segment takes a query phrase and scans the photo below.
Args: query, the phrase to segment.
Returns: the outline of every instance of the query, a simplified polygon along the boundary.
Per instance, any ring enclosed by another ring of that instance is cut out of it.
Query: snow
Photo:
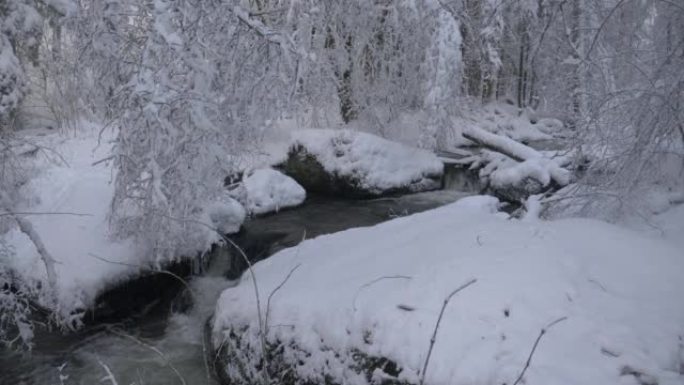
[[[243,203],[249,212],[253,214],[263,214],[272,212],[276,212],[283,208],[297,206],[304,202],[306,195],[304,188],[299,185],[295,180],[273,169],[257,169],[247,175],[242,182],[244,193]]]
[[[525,384],[637,384],[636,377],[625,372],[640,372],[642,380],[650,375],[662,385],[682,383],[682,336],[684,332],[684,307],[681,303],[684,268],[681,246],[600,221],[584,219],[570,219],[547,222],[535,220],[517,221],[496,210],[498,202],[492,197],[475,196],[428,212],[400,218],[369,228],[354,229],[309,240],[253,265],[261,300],[262,314],[266,313],[266,298],[270,296],[268,340],[281,342],[282,356],[300,376],[322,383],[324,374],[333,376],[336,382],[365,385],[369,381],[349,368],[355,350],[393,360],[403,369],[399,377],[416,384],[444,298],[455,288],[474,278],[476,283],[454,296],[444,313],[427,370],[426,384],[512,384],[522,369],[540,330],[554,321],[566,317],[544,333],[525,376]],[[223,291],[214,313],[213,340],[218,347],[232,330],[246,340],[242,346],[256,362],[260,353],[255,298],[250,275],[245,273],[239,286]],[[275,292],[291,271],[293,275]]]
[[[211,203],[206,210],[212,225],[223,234],[229,234],[238,232],[246,216],[246,210],[238,201],[229,196],[225,196],[216,201]]]
[[[78,324],[78,313],[93,305],[97,295],[112,285],[137,276],[144,269],[154,268],[156,261],[133,242],[114,240],[109,228],[108,215],[114,189],[113,181],[115,176],[111,162],[97,162],[109,157],[115,133],[107,130],[99,140],[99,126],[88,126],[67,135],[55,133],[35,132],[24,134],[24,141],[38,145],[41,149],[34,158],[26,157],[21,160],[33,166],[37,171],[23,191],[28,198],[22,207],[17,207],[17,211],[65,214],[31,215],[27,216],[48,250],[57,261],[55,267],[57,275],[57,308],[63,320],[72,319]],[[33,244],[15,226],[5,234],[1,233],[15,252],[8,257],[8,265],[24,281],[36,286],[48,287],[46,270]],[[244,208],[228,196],[208,205],[205,214],[206,220],[227,233],[238,231],[245,215]],[[207,227],[208,239],[219,240],[218,236]]]
[[[524,160],[538,157],[541,155],[537,151],[516,141],[501,135],[494,134],[478,127],[469,127],[463,131],[469,135],[476,138],[484,143],[492,145],[500,149],[504,150],[509,154],[513,155],[521,160]]]
[[[428,189],[439,187],[429,177],[440,177],[443,171],[443,164],[436,155],[431,152],[394,142],[366,133],[347,130],[311,129],[294,132],[291,148],[301,146],[310,154],[314,156],[328,173],[356,180],[361,188],[378,194],[391,189],[406,187],[416,183]]]
[[[521,142],[531,142],[553,140],[567,135],[563,123],[557,119],[550,117],[538,117],[541,113],[528,109],[521,110],[515,106],[501,103],[494,103],[467,111],[463,116],[455,118],[453,124],[460,131],[466,130],[471,127],[477,127],[493,134],[500,135]],[[456,145],[463,144],[456,141]]]
[[[500,187],[515,185],[519,183],[526,178],[532,178],[540,182],[543,186],[547,186],[551,181],[556,172],[559,177],[559,185],[567,185],[570,179],[568,171],[562,169],[552,160],[541,158],[533,158],[512,165],[506,168],[500,168],[492,172],[489,176],[489,178],[493,186]]]
[[[477,127],[469,127],[463,130],[464,136],[501,152],[502,154],[485,151],[479,156],[479,160],[475,162],[472,167],[478,167],[483,163],[487,163],[480,173],[481,177],[488,177],[495,187],[515,186],[520,184],[527,178],[531,178],[546,186],[553,180],[560,186],[564,186],[570,183],[570,172],[559,165],[568,162],[568,155],[551,158],[547,158],[544,153],[537,151],[530,147],[504,136],[491,133]]]

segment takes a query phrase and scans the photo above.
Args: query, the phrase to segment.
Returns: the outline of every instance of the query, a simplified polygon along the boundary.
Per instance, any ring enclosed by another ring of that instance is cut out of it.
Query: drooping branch
[[[38,233],[34,228],[31,222],[20,215],[14,214],[10,207],[10,200],[5,192],[0,192],[0,206],[17,224],[21,232],[25,234],[31,241],[34,245],[42,260],[45,266],[47,275],[48,283],[51,291],[50,296],[55,296],[57,292],[57,276],[55,268],[56,261],[49,252],[42,241],[42,239]]]
[[[540,341],[549,329],[555,325],[567,319],[567,317],[561,317],[540,330],[539,334],[533,345],[533,347],[529,354],[525,364],[521,372],[518,376],[516,380],[514,381],[513,385],[518,385],[522,381],[525,374],[531,363],[532,358],[538,346]]]

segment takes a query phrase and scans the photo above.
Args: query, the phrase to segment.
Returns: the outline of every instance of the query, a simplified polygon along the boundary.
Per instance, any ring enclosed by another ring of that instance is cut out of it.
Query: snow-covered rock
[[[250,214],[264,214],[272,212],[276,212],[284,208],[297,206],[303,203],[306,198],[306,191],[292,178],[274,169],[258,169],[248,173],[244,176],[242,181],[236,184],[232,189],[231,194],[242,203]]]
[[[642,379],[652,379],[661,385],[682,383],[684,312],[680,297],[684,290],[684,259],[677,245],[599,221],[575,219],[548,222],[510,220],[497,210],[496,198],[477,196],[427,212],[393,220],[373,227],[354,229],[306,241],[254,265],[264,325],[260,325],[251,275],[244,275],[239,286],[224,291],[217,304],[213,326],[213,345],[219,352],[219,366],[222,373],[236,383],[258,382],[261,350],[260,331],[265,328],[272,377],[283,374],[292,383],[368,384],[382,379],[392,383],[418,383],[443,302],[453,290],[474,278],[478,281],[453,297],[442,316],[426,374],[426,384],[511,384],[518,377],[542,329],[546,328],[524,377],[526,385],[597,384],[613,385],[636,384]]]
[[[226,196],[210,204],[206,209],[209,218],[214,227],[223,234],[229,234],[238,232],[244,221],[246,216],[246,210],[238,201],[229,196]]]
[[[369,134],[347,130],[302,130],[294,133],[288,159],[282,166],[285,172],[304,186],[307,190],[356,197],[364,197],[395,193],[425,191],[440,188],[443,164],[433,153],[394,142]]]

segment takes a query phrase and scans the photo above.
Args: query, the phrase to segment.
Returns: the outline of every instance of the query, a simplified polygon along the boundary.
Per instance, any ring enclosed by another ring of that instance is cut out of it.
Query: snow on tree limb
[[[462,135],[466,138],[481,146],[508,156],[509,157],[520,162],[529,159],[542,156],[540,153],[528,146],[505,137],[491,133],[477,127],[469,127],[463,130]]]
[[[251,13],[236,5],[233,9],[234,14],[244,23],[268,41],[281,47],[287,63],[290,68],[294,68],[291,54],[292,55],[299,55],[300,53],[296,47],[295,43],[289,38],[281,32],[273,29],[267,26],[262,22],[251,17]]]

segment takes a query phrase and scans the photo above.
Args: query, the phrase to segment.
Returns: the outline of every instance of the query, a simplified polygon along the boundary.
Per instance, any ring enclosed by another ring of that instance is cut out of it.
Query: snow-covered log
[[[521,162],[521,166],[515,166],[507,169],[506,175],[502,176],[502,182],[511,183],[517,176],[526,177],[530,177],[547,186],[551,179],[560,186],[564,186],[568,184],[570,180],[570,175],[569,171],[563,168],[557,163],[551,159],[546,158],[544,155],[530,147],[506,137],[490,133],[482,129],[475,127],[469,127],[463,130],[462,135],[466,138],[481,146],[491,150],[505,155],[514,160]]]

